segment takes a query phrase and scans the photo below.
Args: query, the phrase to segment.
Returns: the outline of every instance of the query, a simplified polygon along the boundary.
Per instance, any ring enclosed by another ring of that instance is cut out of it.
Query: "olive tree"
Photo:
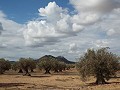
[[[29,70],[34,69],[35,68],[34,64],[35,66],[35,61],[34,63],[33,59],[29,58],[20,58],[19,62],[17,63],[19,63],[19,67],[23,69],[25,72],[25,74],[23,75],[31,76],[29,72]]]
[[[41,69],[41,68],[45,70],[45,74],[50,74],[50,71],[53,67],[53,63],[55,59],[56,58],[50,55],[46,55],[42,57],[39,59],[39,64],[38,65],[40,69]]]
[[[34,72],[34,70],[36,67],[36,62],[33,60],[35,59],[29,58],[29,63],[31,64],[29,68],[31,72]]]
[[[54,72],[54,73],[58,73],[59,71],[59,65],[60,65],[58,60],[54,60],[53,63],[53,68],[52,68]]]
[[[63,72],[61,71],[65,70],[66,66],[67,65],[63,62],[59,62],[59,64],[58,68],[59,72]]]
[[[5,58],[1,58],[0,61],[0,74],[3,74],[5,71],[10,69],[11,67],[11,65],[9,61],[4,59]]]
[[[55,73],[62,72],[64,69],[65,71],[66,65],[64,62],[59,61],[57,59],[53,61],[53,69]]]
[[[18,73],[23,73],[22,67],[21,66],[19,62],[20,61],[17,61],[13,63],[12,66],[12,70],[16,70],[15,71],[19,70]]]
[[[76,65],[77,69],[78,70],[80,74],[82,79],[84,80],[88,77],[90,76],[94,76],[96,78],[96,82],[94,83],[99,84],[105,84],[107,79],[108,80],[112,77],[110,76],[114,76],[116,71],[117,69],[118,71],[118,67],[119,63],[118,60],[118,56],[114,54],[111,52],[109,52],[107,48],[103,48],[96,50],[92,49],[88,49],[88,51],[84,54],[85,55],[81,57],[79,61]]]

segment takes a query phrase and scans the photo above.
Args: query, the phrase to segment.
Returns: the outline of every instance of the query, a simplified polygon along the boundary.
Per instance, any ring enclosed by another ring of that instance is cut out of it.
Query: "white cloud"
[[[69,46],[69,52],[67,53],[78,53],[79,51],[78,52],[78,47],[75,43],[71,43]]]
[[[108,29],[107,35],[110,36],[115,34],[116,33],[114,29],[110,29],[109,31]]]
[[[97,22],[100,18],[100,15],[96,13],[90,12],[84,12],[86,13],[81,13],[74,15],[72,19],[74,20],[72,21],[81,25],[90,25],[96,23],[96,20]]]
[[[84,12],[88,11],[86,12],[92,11],[101,13],[105,13],[110,12],[115,9],[118,8],[120,8],[120,1],[118,0],[70,0],[70,2],[74,7],[77,11],[82,12],[83,11]]]
[[[46,17],[48,21],[52,22],[57,21],[61,19],[61,15],[64,15],[62,14],[67,12],[66,11],[64,8],[63,10],[61,6],[60,8],[55,2],[51,2],[48,4],[49,5],[44,8],[42,8],[38,9],[40,17],[41,16],[45,16]]]
[[[11,20],[7,19],[8,18],[2,15],[3,13],[4,12],[0,12],[0,21],[2,25],[2,28],[3,26],[4,30],[8,30],[13,32],[17,32],[15,31],[22,28],[22,25],[15,22]]]
[[[0,37],[0,47],[5,47],[5,48],[9,47],[13,47],[20,46],[22,43],[24,39],[23,39],[22,35],[22,31],[21,31],[23,26],[25,26],[20,24],[19,24],[12,20],[10,20],[7,18],[7,14],[6,16],[1,10],[0,13],[0,32],[2,29],[2,33]]]
[[[105,40],[98,40],[94,43],[96,47],[100,48],[105,47],[109,47],[109,42],[111,41]]]
[[[26,45],[35,46],[41,46],[49,44],[55,44],[55,42],[57,42],[62,38],[68,37],[75,36],[77,32],[81,31],[83,28],[83,26],[72,22],[71,17],[67,12],[67,10],[66,9],[62,9],[62,7],[59,7],[55,2],[51,2],[44,8],[40,8],[39,11],[39,15],[44,16],[47,18],[44,20],[37,20],[28,22],[27,26],[24,32],[24,37],[26,41]]]
[[[120,1],[118,0],[69,0],[70,2],[73,6],[77,12],[79,14],[74,15],[73,18],[74,21],[80,24],[87,25],[93,25],[93,24],[98,22],[98,21],[102,20],[103,16],[104,18],[105,16],[111,14],[109,13],[116,9],[120,8]]]

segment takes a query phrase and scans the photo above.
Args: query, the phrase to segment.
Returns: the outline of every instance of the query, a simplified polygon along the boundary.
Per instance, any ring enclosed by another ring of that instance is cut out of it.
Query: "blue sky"
[[[44,7],[47,6],[48,3],[54,1],[60,6],[64,8],[69,8],[69,10],[73,10],[72,6],[69,4],[69,0],[0,0],[0,8],[8,17],[8,18],[13,20],[19,23],[24,23],[28,21],[38,17],[38,10],[40,7]]]
[[[116,54],[120,55],[120,4],[120,0],[0,0],[0,58],[5,58],[9,60],[17,60],[21,57],[24,57],[39,58],[44,55],[46,55],[63,56],[72,61],[76,61],[76,58],[78,58],[85,53],[88,48],[94,48],[96,49],[104,47],[110,47],[110,49],[109,50]]]

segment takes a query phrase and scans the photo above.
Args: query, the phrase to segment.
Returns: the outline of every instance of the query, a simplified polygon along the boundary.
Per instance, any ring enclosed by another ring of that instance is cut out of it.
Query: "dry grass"
[[[0,75],[0,90],[120,90],[120,78],[114,78],[109,81],[109,84],[101,85],[99,85],[89,84],[95,81],[94,77],[93,79],[92,77],[89,82],[85,82],[85,83],[80,80],[80,76],[79,78],[77,71],[76,73],[76,70],[70,70],[59,74],[45,75],[40,72],[38,73],[39,72],[35,73],[34,74],[33,72],[31,77],[29,76],[23,76],[19,74],[16,73],[12,74],[13,72],[8,72],[4,74],[6,75]]]

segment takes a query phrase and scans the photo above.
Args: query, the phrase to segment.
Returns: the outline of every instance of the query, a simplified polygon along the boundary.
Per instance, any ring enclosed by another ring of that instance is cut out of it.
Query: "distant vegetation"
[[[36,60],[35,60],[31,58],[20,58],[19,61],[13,61],[9,62],[11,66],[8,68],[16,71],[18,71],[18,73],[23,73],[24,76],[31,76],[31,74],[29,73],[34,72],[34,69],[39,68],[37,69],[44,70],[45,72],[45,74],[51,74],[51,71],[55,73],[58,73],[63,71],[64,70],[70,70],[68,69],[73,68],[75,67],[75,62],[68,61],[67,59],[61,56],[57,57],[55,57],[51,55],[46,55],[42,57]],[[73,62],[74,64],[72,64]]]
[[[60,59],[58,60],[59,59],[55,57],[50,55],[46,55],[44,56],[39,59],[37,60],[39,60],[39,64],[38,65],[40,69],[44,69],[45,70],[45,74],[50,74],[50,72],[51,70],[55,72],[56,73],[61,72],[66,69],[68,69],[68,66],[70,66],[70,63],[69,65],[64,62],[65,61],[61,59],[60,61]],[[66,58],[66,61],[69,62],[71,61],[67,61],[67,59]],[[69,67],[69,69],[70,69],[70,68]]]

